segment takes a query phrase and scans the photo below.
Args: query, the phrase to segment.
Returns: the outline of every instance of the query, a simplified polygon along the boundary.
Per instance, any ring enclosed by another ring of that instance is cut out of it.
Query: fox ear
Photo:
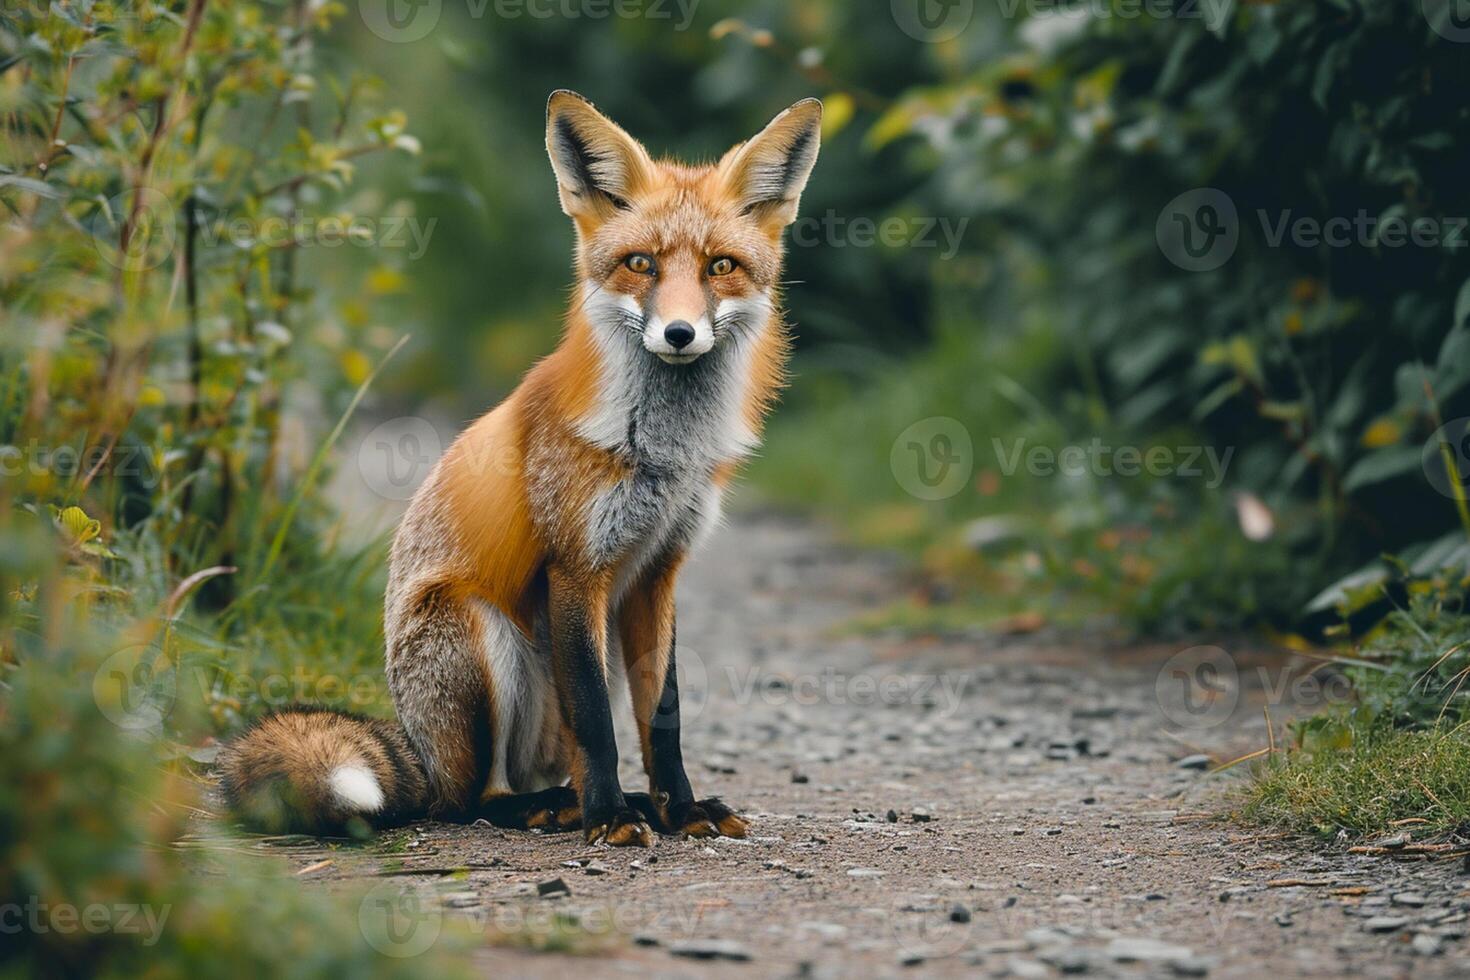
[[[800,101],[778,115],[755,137],[731,149],[721,161],[719,166],[727,187],[743,212],[755,215],[762,224],[779,228],[794,222],[800,197],[816,161],[820,143],[822,103],[814,98]]]
[[[574,218],[601,221],[627,206],[627,201],[648,183],[653,163],[644,148],[621,128],[597,111],[588,100],[569,90],[556,90],[548,99],[546,145],[556,177],[563,212]]]

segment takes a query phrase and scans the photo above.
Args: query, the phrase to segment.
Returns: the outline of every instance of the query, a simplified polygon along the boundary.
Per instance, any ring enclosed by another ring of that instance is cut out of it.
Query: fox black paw
[[[585,827],[585,836],[588,843],[605,843],[614,847],[628,846],[651,847],[653,840],[653,831],[642,815],[632,809],[625,809],[616,813],[609,821]]]
[[[724,836],[734,838],[745,838],[747,829],[747,823],[718,798],[709,798],[704,800],[671,807],[669,814],[669,823],[674,832],[697,838],[704,837]]]

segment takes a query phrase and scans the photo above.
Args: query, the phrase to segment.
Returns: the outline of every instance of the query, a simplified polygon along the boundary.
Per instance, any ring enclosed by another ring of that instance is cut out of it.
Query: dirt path
[[[838,548],[808,525],[761,515],[725,528],[684,577],[679,605],[686,757],[697,794],[719,794],[754,819],[749,840],[659,841],[652,851],[588,848],[574,835],[545,836],[428,823],[386,836],[365,850],[335,852],[332,866],[302,876],[335,885],[357,876],[380,875],[360,918],[368,938],[392,955],[409,955],[453,932],[479,934],[475,956],[487,975],[830,976],[919,973],[1043,976],[1450,976],[1470,973],[1463,934],[1470,893],[1460,860],[1406,862],[1329,853],[1201,819],[1223,781],[1177,763],[1198,750],[1226,759],[1265,743],[1265,725],[1248,689],[1228,717],[1173,738],[1180,706],[1160,707],[1174,674],[1159,669],[1179,647],[1109,651],[968,638],[915,641],[841,633],[841,624],[894,594],[901,571],[883,559]],[[626,726],[621,733],[625,787],[644,786]],[[293,858],[305,867],[323,855],[314,847]]]

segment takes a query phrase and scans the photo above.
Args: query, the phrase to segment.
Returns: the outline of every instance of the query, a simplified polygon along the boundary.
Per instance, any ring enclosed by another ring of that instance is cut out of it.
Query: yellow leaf
[[[367,277],[366,284],[368,291],[374,295],[385,295],[401,291],[406,283],[406,278],[397,270],[387,266],[380,265],[373,269]]]
[[[101,526],[99,521],[88,516],[81,507],[71,506],[58,511],[53,508],[54,518],[61,529],[67,533],[73,544],[82,545],[100,535]]]
[[[360,385],[365,381],[372,369],[372,363],[366,355],[356,349],[350,349],[342,352],[340,359],[342,369],[348,381],[354,385]]]
[[[853,117],[855,110],[855,103],[851,96],[844,92],[837,92],[826,97],[823,102],[822,135],[823,140],[827,140],[843,129]]]
[[[1400,426],[1390,419],[1382,418],[1371,424],[1363,434],[1361,440],[1362,445],[1368,448],[1378,448],[1397,444],[1401,441],[1402,433]]]

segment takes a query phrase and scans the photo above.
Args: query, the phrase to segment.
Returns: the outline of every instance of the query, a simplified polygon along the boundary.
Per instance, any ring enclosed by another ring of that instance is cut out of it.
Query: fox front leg
[[[606,678],[607,586],[552,568],[549,572],[552,653],[553,669],[564,729],[570,739],[571,782],[581,806],[582,826],[588,842],[605,842],[614,846],[652,846],[652,832],[642,815],[628,805],[617,776],[618,757]]]
[[[620,637],[635,719],[638,726],[645,770],[649,777],[651,796],[662,831],[698,837],[718,836],[745,837],[747,824],[718,798],[695,800],[682,758],[680,700],[676,673],[674,587],[677,560],[653,571],[624,601]]]

